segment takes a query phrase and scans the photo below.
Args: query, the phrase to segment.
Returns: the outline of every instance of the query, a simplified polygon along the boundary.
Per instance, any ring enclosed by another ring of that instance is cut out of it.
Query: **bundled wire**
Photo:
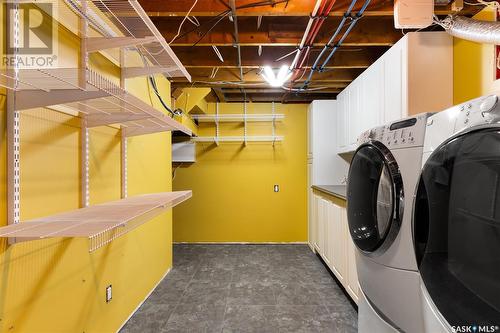
[[[180,109],[172,110],[165,102],[159,92],[155,77],[152,75],[150,75],[146,78],[148,78],[148,89],[150,85],[153,89],[153,91],[157,97],[161,104],[169,113],[172,118],[176,115],[180,115],[184,112]],[[138,51],[141,57],[143,63],[145,67],[149,67],[149,64],[146,58],[143,53]]]
[[[357,2],[357,0],[352,0],[352,1],[339,25],[336,30],[322,50],[316,59],[312,67],[308,77],[304,83],[302,89],[306,89],[310,82],[315,71],[322,72],[337,51],[343,43],[346,38],[355,26],[356,24],[362,17],[371,0],[365,0],[365,2],[357,14],[353,16],[352,13],[353,9]],[[344,27],[348,19],[351,19],[351,21],[347,28],[338,42],[334,44],[334,42]],[[318,65],[328,49],[331,49],[330,53],[319,68]]]

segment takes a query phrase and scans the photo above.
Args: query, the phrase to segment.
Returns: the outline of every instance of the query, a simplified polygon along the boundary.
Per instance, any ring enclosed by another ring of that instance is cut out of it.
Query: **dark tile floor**
[[[357,331],[357,315],[355,310],[322,263],[310,250],[306,245],[188,245],[180,244],[174,246],[174,267],[152,294],[120,332],[208,332],[254,332],[258,333],[275,332],[333,332],[348,333]]]

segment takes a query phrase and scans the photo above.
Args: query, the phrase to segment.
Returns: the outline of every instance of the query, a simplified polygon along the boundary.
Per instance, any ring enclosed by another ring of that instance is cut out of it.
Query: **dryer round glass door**
[[[439,311],[451,326],[468,326],[473,325],[500,326],[500,129],[489,128],[467,133],[452,139],[437,148],[429,158],[423,168],[417,191],[414,214],[414,242],[419,270],[428,293]]]
[[[360,146],[357,150],[351,162],[349,173],[347,191],[347,206],[348,222],[351,236],[356,246],[363,252],[375,254],[384,249],[393,241],[400,225],[400,217],[402,208],[403,192],[402,181],[398,166],[391,152],[381,143],[376,141]]]

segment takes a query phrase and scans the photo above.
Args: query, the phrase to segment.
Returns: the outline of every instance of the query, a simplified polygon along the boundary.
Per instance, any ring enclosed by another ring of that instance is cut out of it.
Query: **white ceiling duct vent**
[[[431,25],[433,22],[434,4],[434,0],[395,0],[394,13],[395,27],[399,29],[403,29],[424,28]]]

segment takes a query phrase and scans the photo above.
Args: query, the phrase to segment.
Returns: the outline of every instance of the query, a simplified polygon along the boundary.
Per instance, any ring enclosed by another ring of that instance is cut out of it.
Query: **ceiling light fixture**
[[[262,77],[273,87],[281,87],[288,80],[289,80],[292,75],[292,72],[287,65],[282,65],[277,74],[275,74],[273,70],[270,66],[266,66],[263,68]]]

